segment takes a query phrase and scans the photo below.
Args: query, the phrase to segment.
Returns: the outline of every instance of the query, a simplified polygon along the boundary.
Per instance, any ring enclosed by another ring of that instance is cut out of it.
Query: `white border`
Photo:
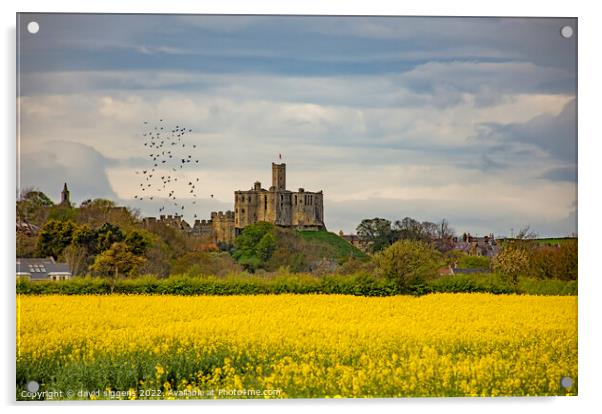
[[[14,338],[15,318],[14,280],[11,276],[15,248],[13,231],[15,186],[15,12],[18,12],[200,13],[255,14],[437,15],[474,16],[555,16],[579,18],[579,227],[580,246],[579,349],[579,396],[570,398],[428,399],[335,401],[313,400],[290,400],[282,402],[234,401],[205,402],[193,404],[164,402],[136,407],[147,412],[162,412],[168,409],[199,411],[223,409],[251,412],[299,412],[339,409],[352,412],[362,412],[371,408],[393,412],[422,410],[452,413],[527,411],[563,412],[590,411],[601,406],[600,377],[600,324],[597,317],[602,314],[600,307],[602,296],[601,284],[602,276],[596,259],[602,246],[600,219],[600,181],[597,167],[601,160],[599,114],[601,92],[599,76],[602,71],[599,52],[600,22],[592,2],[559,1],[529,2],[522,0],[507,0],[492,2],[462,0],[397,2],[381,0],[360,0],[339,1],[315,0],[293,1],[239,0],[235,1],[201,2],[174,0],[151,3],[117,0],[91,1],[63,1],[21,0],[16,4],[0,3],[3,38],[2,70],[3,98],[0,102],[3,129],[2,142],[3,165],[2,184],[2,249],[4,300],[2,304],[3,324],[1,347],[5,368],[0,378],[0,400],[11,411],[32,411],[35,407],[14,404]],[[44,409],[51,412],[80,412],[82,404],[45,404]],[[108,406],[87,404],[85,412],[105,412]],[[124,412],[133,405],[113,404],[111,408]]]

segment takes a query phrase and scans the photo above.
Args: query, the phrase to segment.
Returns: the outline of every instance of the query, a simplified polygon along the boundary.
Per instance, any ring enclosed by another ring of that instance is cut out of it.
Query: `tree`
[[[377,252],[387,247],[393,243],[395,236],[391,226],[391,222],[388,220],[380,218],[376,218],[372,219],[363,219],[356,229],[356,231],[361,243],[371,252]]]
[[[444,262],[440,253],[433,249],[426,243],[421,241],[405,240],[400,240],[378,254],[374,257],[374,261],[380,274],[390,280],[395,281],[400,292],[405,292],[413,285],[422,283],[437,275],[437,270],[441,267]]]
[[[174,260],[172,267],[172,274],[187,274],[191,276],[207,275],[224,276],[229,273],[234,272],[239,272],[242,270],[239,266],[228,253],[220,252],[190,252]]]
[[[89,255],[88,251],[86,247],[79,246],[72,243],[64,249],[63,254],[65,258],[66,263],[69,265],[70,271],[73,275],[79,275],[85,272],[86,268],[86,263]]]
[[[49,220],[42,228],[38,236],[36,247],[37,254],[41,257],[46,257],[51,256],[56,259],[60,256],[65,248],[71,243],[73,234],[77,226],[72,221]]]
[[[410,217],[406,217],[401,220],[397,220],[394,224],[394,230],[397,234],[396,239],[403,240],[422,240],[425,238],[423,232],[423,228],[420,222]]]
[[[117,242],[112,244],[110,248],[106,250],[97,256],[94,263],[91,268],[92,271],[98,274],[112,279],[113,285],[113,289],[116,280],[122,275],[130,276],[136,273],[139,267],[144,264],[145,259],[132,253],[124,242]]]
[[[38,225],[42,224],[46,221],[50,207],[54,205],[52,201],[42,192],[32,188],[28,188],[21,191],[21,192],[16,203],[17,217],[26,222]]]
[[[73,208],[69,205],[55,205],[50,207],[48,211],[48,219],[52,220],[67,221],[76,221],[77,217],[77,210]]]
[[[125,238],[125,242],[131,252],[135,254],[140,256],[144,255],[147,249],[151,244],[150,236],[139,231],[134,230],[134,231],[129,232]]]
[[[561,244],[558,253],[558,267],[559,269],[557,273],[559,279],[570,280],[577,280],[578,276],[578,245],[577,238],[573,240],[568,240]]]
[[[260,268],[265,268],[267,262],[271,257],[277,247],[275,232],[275,225],[265,222],[259,222],[252,225],[245,227],[243,231],[234,241],[234,245],[233,256],[244,268],[253,272]]]
[[[72,243],[78,247],[85,248],[88,254],[95,254],[97,250],[97,241],[98,235],[96,231],[91,228],[86,224],[77,227],[73,234]]]
[[[29,235],[19,231],[16,231],[16,256],[21,258],[28,257],[36,257],[36,248],[37,239],[34,235]]]
[[[276,237],[272,232],[268,232],[263,236],[259,242],[256,247],[257,254],[260,259],[264,262],[268,261],[271,257],[277,247]]]
[[[110,248],[114,243],[118,242],[122,242],[125,238],[123,233],[119,227],[113,224],[109,223],[104,223],[96,232],[97,236],[96,243],[96,247],[98,252],[102,252]]]
[[[441,239],[446,239],[451,238],[453,237],[455,233],[454,229],[449,226],[449,221],[448,223],[447,219],[442,219],[438,226],[438,237]]]
[[[143,274],[153,274],[161,277],[170,275],[170,262],[173,258],[173,252],[165,242],[159,238],[155,238],[151,245],[146,250],[144,255],[145,261],[144,265],[138,270]]]
[[[522,245],[522,243],[509,241],[504,243],[499,253],[493,260],[492,265],[494,270],[502,275],[513,287],[515,291],[518,289],[519,275],[527,270],[529,266],[529,256],[527,250]]]
[[[527,225],[522,228],[519,231],[515,237],[516,239],[521,240],[532,240],[536,238],[537,238],[537,234],[533,231],[531,230],[529,225]]]
[[[432,222],[425,221],[421,223],[423,237],[427,240],[430,241],[434,240],[438,237],[439,233],[439,226],[436,224]]]
[[[22,190],[19,196],[18,201],[27,201],[31,203],[36,206],[43,206],[48,207],[54,205],[50,198],[40,191],[33,188],[27,188]]]
[[[109,213],[116,205],[113,201],[102,199],[96,199],[92,200],[86,200],[81,203],[79,209],[79,217],[80,223],[86,223],[94,226],[98,226],[109,221]]]

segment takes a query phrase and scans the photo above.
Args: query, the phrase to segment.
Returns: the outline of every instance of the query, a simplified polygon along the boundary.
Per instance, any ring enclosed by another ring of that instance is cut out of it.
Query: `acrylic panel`
[[[576,395],[578,391],[577,346],[577,18],[94,14],[21,13],[17,15],[17,113],[16,290],[17,294],[16,399],[26,401],[54,400],[514,396]]]

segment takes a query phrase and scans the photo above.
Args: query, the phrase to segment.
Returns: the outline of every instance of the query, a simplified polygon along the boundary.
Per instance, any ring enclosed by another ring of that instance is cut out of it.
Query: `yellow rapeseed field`
[[[39,381],[41,391],[61,391],[68,394],[54,394],[54,398],[233,398],[448,396],[561,395],[577,393],[577,297],[470,294],[433,294],[420,297],[400,296],[376,298],[329,295],[216,296],[18,296],[17,301],[17,399],[35,398],[25,392],[27,381]],[[564,376],[572,377],[573,385],[567,389],[559,383]]]

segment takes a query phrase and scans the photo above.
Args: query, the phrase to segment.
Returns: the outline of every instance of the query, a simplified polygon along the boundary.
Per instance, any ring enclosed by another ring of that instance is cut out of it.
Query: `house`
[[[70,271],[67,263],[58,263],[51,257],[47,258],[16,258],[16,277],[26,277],[33,281],[48,280],[52,280],[54,281],[70,279],[72,275]]]
[[[473,236],[469,233],[464,233],[460,240],[454,239],[454,244],[453,249],[456,250],[461,251],[469,255],[493,257],[496,256],[499,251],[499,246],[493,234],[482,237]]]
[[[358,235],[351,234],[345,235],[341,229],[339,232],[339,236],[357,248],[362,251],[365,251],[365,246],[360,239]]]

